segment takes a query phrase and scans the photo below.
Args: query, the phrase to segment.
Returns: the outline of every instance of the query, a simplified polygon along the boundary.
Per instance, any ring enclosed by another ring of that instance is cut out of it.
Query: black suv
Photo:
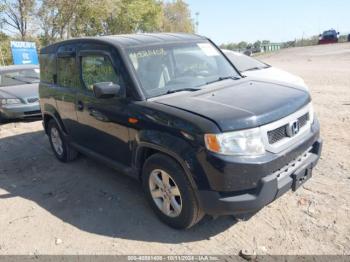
[[[79,152],[92,157],[116,169],[141,181],[148,201],[161,220],[174,228],[188,228],[194,225],[206,214],[215,216],[230,214],[242,219],[247,218],[289,190],[295,190],[308,179],[320,156],[322,142],[319,137],[319,123],[314,115],[309,93],[301,87],[266,81],[262,79],[243,78],[215,44],[205,37],[185,34],[139,34],[133,35],[109,36],[68,40],[42,48],[40,55],[41,76],[40,89],[40,99],[44,127],[56,157],[65,163],[76,158]]]

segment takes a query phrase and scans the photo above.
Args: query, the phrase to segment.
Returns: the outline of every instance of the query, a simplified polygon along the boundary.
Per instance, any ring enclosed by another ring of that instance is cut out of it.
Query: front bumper
[[[301,183],[310,178],[312,169],[317,163],[320,157],[322,149],[322,141],[320,138],[320,127],[317,118],[311,128],[310,134],[295,145],[277,154],[267,154],[260,158],[235,158],[207,155],[205,163],[205,171],[207,175],[209,186],[206,188],[199,188],[197,192],[202,209],[208,214],[213,215],[221,215],[230,214],[238,216],[254,213],[273,201],[292,188],[295,190],[298,186],[297,181]],[[289,172],[281,172],[287,170]]]
[[[26,118],[33,117],[37,117],[41,116],[41,113],[39,103],[34,103],[32,104],[23,104],[9,105],[0,107],[0,113],[1,117],[8,119]]]
[[[282,178],[278,177],[278,172],[269,175],[259,180],[257,188],[238,194],[231,195],[227,193],[223,194],[219,192],[211,191],[200,191],[198,192],[201,205],[203,209],[207,214],[214,215],[225,215],[229,214],[241,216],[249,214],[253,214],[282,195],[286,192],[293,188],[297,188],[299,183],[304,182],[301,180],[308,179],[311,175],[311,171],[318,161],[319,160],[322,148],[322,142],[319,138],[306,153],[308,153],[307,158],[305,158],[293,172]]]

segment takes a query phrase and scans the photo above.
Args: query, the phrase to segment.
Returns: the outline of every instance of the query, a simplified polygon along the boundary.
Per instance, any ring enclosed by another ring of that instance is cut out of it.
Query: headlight
[[[218,134],[205,134],[205,140],[206,148],[211,151],[219,154],[228,155],[253,156],[257,156],[261,155],[265,153],[265,148],[262,139],[260,128],[255,128],[246,130],[230,132]]]
[[[22,103],[20,99],[14,98],[0,98],[0,104],[5,105],[16,104],[20,104]]]

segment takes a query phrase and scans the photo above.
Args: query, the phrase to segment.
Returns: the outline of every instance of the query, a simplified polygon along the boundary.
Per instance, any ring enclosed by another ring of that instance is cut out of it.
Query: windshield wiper
[[[233,76],[228,76],[226,77],[220,77],[212,81],[207,82],[206,85],[212,84],[213,83],[218,82],[229,79],[237,80],[241,78]]]
[[[241,72],[252,71],[259,70],[263,69],[268,68],[267,66],[265,67],[253,67],[243,71]]]
[[[40,80],[40,78],[38,77],[28,76],[24,77],[30,79]]]
[[[197,91],[201,89],[198,88],[182,88],[178,89],[171,89],[166,92],[166,94],[170,94],[178,92],[187,91]]]
[[[10,79],[22,82],[28,84],[32,84],[32,82],[26,81],[22,79],[15,77],[6,76],[6,78],[10,78]]]

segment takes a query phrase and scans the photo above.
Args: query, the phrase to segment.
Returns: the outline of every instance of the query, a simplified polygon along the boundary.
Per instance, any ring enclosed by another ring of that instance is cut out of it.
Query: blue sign
[[[11,48],[12,52],[13,62],[15,65],[24,64],[39,64],[38,60],[38,56],[35,43],[33,42],[12,41],[11,42]]]

